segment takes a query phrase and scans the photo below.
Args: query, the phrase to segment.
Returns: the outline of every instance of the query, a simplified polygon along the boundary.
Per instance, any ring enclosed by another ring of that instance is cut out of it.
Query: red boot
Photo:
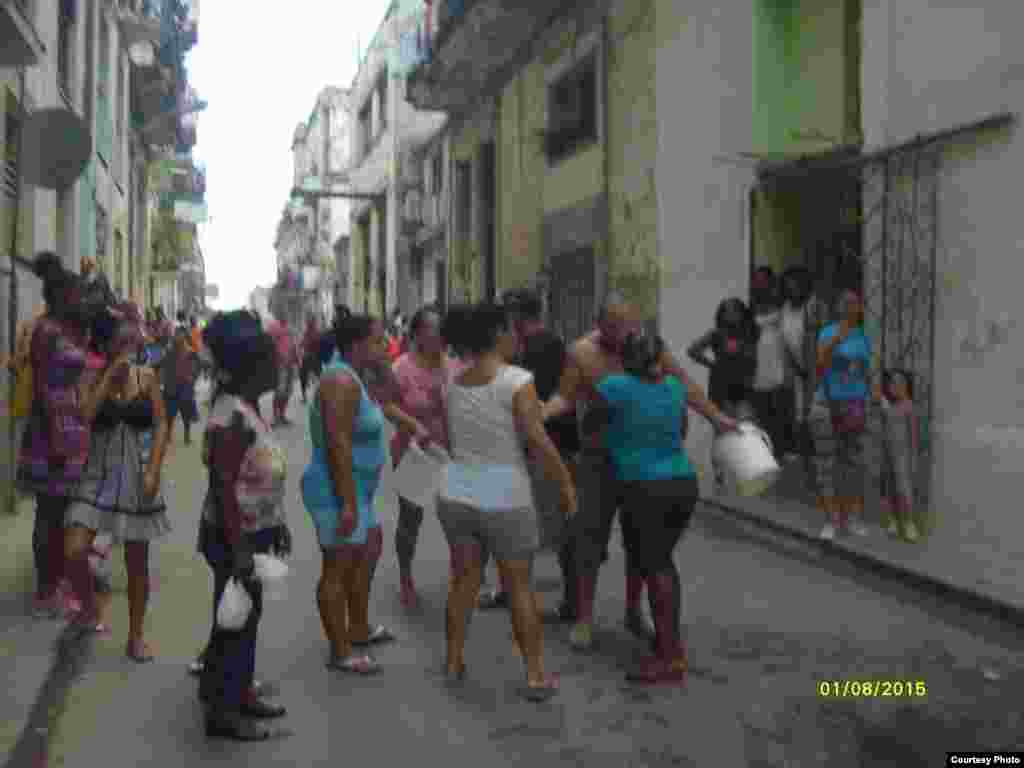
[[[656,609],[654,618],[657,634],[657,642],[658,648],[656,654],[642,659],[638,667],[626,677],[629,681],[641,684],[668,684],[679,685],[685,682],[686,676],[685,663],[679,664],[682,647],[678,631],[675,612],[675,582],[672,573],[663,572],[649,578],[647,584]],[[685,659],[685,651],[681,657]]]

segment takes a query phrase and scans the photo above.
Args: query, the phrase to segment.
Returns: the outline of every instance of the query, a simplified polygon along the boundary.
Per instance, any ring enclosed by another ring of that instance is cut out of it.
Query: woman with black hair
[[[154,656],[144,638],[145,611],[149,596],[149,543],[170,531],[165,502],[160,492],[162,464],[169,439],[159,381],[151,370],[135,365],[144,344],[142,313],[131,303],[109,309],[104,318],[93,324],[92,346],[102,363],[95,389],[85,407],[85,417],[91,427],[89,457],[67,513],[66,553],[68,568],[83,606],[81,623],[93,632],[110,632],[101,611],[107,601],[97,601],[93,588],[95,582],[89,560],[97,533],[108,534],[114,540],[124,542],[128,580],[129,628],[126,655],[136,662],[150,662]],[[149,462],[143,461],[143,432],[157,430]]]
[[[381,532],[375,516],[374,502],[388,450],[384,437],[384,415],[380,404],[372,398],[365,383],[366,375],[387,365],[387,343],[382,323],[367,315],[353,315],[340,307],[333,326],[337,353],[323,371],[314,400],[309,406],[309,423],[314,452],[301,480],[303,500],[315,526],[324,561],[316,595],[320,616],[331,649],[327,667],[346,673],[370,675],[381,669],[371,654],[353,650],[394,638],[385,627],[369,627],[369,596],[373,568],[380,552]]]
[[[623,373],[607,376],[596,386],[600,401],[584,420],[584,433],[592,434],[603,429],[622,494],[621,518],[624,543],[629,558],[644,575],[656,628],[655,655],[644,658],[638,669],[630,673],[629,680],[641,683],[683,683],[687,667],[686,653],[680,634],[681,590],[679,574],[673,559],[674,549],[688,525],[698,496],[697,474],[689,461],[682,438],[683,414],[688,406],[688,384],[664,372],[663,361],[664,343],[660,337],[631,334],[623,347]],[[718,429],[733,429],[733,420],[711,411],[709,417]]]
[[[275,345],[256,316],[244,310],[216,315],[203,331],[203,342],[214,362],[218,384],[203,440],[203,459],[209,471],[209,485],[202,512],[199,547],[214,572],[214,626],[201,675],[200,696],[206,707],[206,735],[243,741],[260,741],[269,738],[268,731],[251,723],[252,719],[282,717],[286,709],[267,704],[258,697],[254,684],[256,640],[262,609],[262,587],[253,577],[253,554],[275,551],[284,556],[291,552],[291,537],[283,517],[287,460],[258,411],[258,399],[276,387]],[[240,579],[252,600],[252,609],[242,630],[228,631],[216,626],[216,608],[230,578]]]
[[[730,298],[722,301],[716,310],[713,328],[689,347],[688,356],[696,363],[710,369],[708,397],[714,404],[728,413],[734,413],[738,405],[750,399],[757,362],[757,328],[752,311],[740,298]]]
[[[83,297],[83,285],[79,277],[64,268],[55,254],[46,251],[37,256],[33,269],[43,284],[43,298],[50,311],[35,322],[28,350],[33,382],[32,402],[20,448],[17,482],[22,490],[36,497],[36,513],[32,541],[38,582],[32,613],[39,618],[76,613],[81,607],[66,582],[64,551],[64,523],[71,496],[82,475],[89,454],[89,425],[84,413],[83,376],[87,367],[86,342],[90,318]]]
[[[410,351],[399,357],[392,369],[396,391],[396,401],[385,406],[385,414],[393,420],[397,419],[396,409],[409,415],[417,422],[420,439],[432,441],[446,450],[450,450],[445,409],[445,384],[453,369],[454,362],[445,354],[444,343],[440,333],[441,317],[435,306],[424,306],[413,315],[409,324]],[[417,606],[418,599],[412,575],[412,565],[424,512],[422,508],[400,496],[398,520],[395,533],[395,549],[400,572],[400,600],[408,610]],[[415,435],[400,431],[394,437],[391,446],[393,465],[398,466]]]
[[[452,552],[453,563],[447,609],[447,646],[446,673],[450,681],[460,681],[465,673],[464,650],[468,621],[480,591],[482,550],[494,554],[509,591],[512,622],[517,645],[526,661],[527,681],[522,693],[530,700],[544,701],[557,691],[557,680],[547,675],[544,668],[542,626],[531,582],[532,559],[539,546],[539,529],[524,445],[558,487],[565,514],[574,515],[577,499],[569,471],[547,433],[532,374],[508,363],[516,353],[516,339],[507,308],[485,303],[470,310],[459,307],[442,325],[442,336],[447,344],[467,354],[472,361],[468,368],[451,379],[447,399],[448,424],[453,460],[443,471],[437,512]]]

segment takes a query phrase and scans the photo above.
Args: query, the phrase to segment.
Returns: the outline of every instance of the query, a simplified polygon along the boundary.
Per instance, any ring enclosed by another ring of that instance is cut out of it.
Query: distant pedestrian
[[[286,458],[256,408],[260,397],[274,388],[276,379],[274,342],[254,316],[243,310],[214,316],[202,336],[216,367],[219,384],[203,441],[203,459],[209,471],[209,486],[203,506],[199,547],[214,573],[214,626],[201,674],[200,696],[204,703],[207,737],[259,742],[269,738],[269,732],[251,720],[280,717],[287,713],[283,707],[271,705],[259,698],[254,679],[258,627],[262,615],[263,589],[253,576],[253,555],[275,551],[284,556],[291,552],[291,535],[285,522]],[[240,579],[252,600],[252,608],[244,626],[235,632],[216,626],[216,608],[230,578]]]
[[[199,420],[198,408],[195,395],[195,387],[198,374],[198,356],[193,352],[187,331],[179,330],[175,335],[170,349],[163,359],[161,372],[168,426],[172,436],[175,422],[180,413],[182,419],[185,445],[191,444],[191,425]]]
[[[274,394],[273,403],[274,418],[273,427],[286,426],[292,424],[287,417],[287,408],[293,393],[298,364],[298,354],[292,333],[287,324],[280,320],[272,319],[268,326],[269,333],[275,343],[276,357],[277,383]]]
[[[307,320],[306,328],[300,344],[300,354],[301,364],[299,370],[299,379],[302,402],[307,403],[307,390],[313,377],[319,376],[321,370],[319,345],[321,333],[317,319],[311,315]]]

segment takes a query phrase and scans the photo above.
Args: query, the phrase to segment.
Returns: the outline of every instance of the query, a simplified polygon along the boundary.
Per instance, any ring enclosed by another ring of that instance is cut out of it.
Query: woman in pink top
[[[441,318],[436,308],[426,305],[413,316],[409,327],[410,351],[400,356],[393,367],[396,401],[387,408],[395,407],[414,419],[421,425],[427,439],[450,451],[445,408],[445,381],[449,371],[457,372],[461,367],[446,355],[440,332]],[[399,496],[399,516],[395,536],[395,549],[400,571],[401,601],[406,608],[415,608],[418,600],[412,575],[412,565],[424,510],[408,500]],[[398,466],[411,440],[409,432],[398,432],[393,439],[391,449],[394,466]]]

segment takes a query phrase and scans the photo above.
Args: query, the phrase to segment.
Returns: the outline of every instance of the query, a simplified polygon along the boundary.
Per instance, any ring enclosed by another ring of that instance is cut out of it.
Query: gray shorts
[[[866,433],[835,432],[832,421],[832,415],[827,403],[819,400],[812,406],[808,421],[814,443],[813,469],[814,491],[821,497],[864,498],[867,481],[865,450],[867,439]]]
[[[497,511],[481,509],[467,504],[439,498],[437,508],[438,517],[450,547],[471,542],[479,543],[483,549],[499,560],[530,560],[539,549],[540,543],[536,510],[531,507]]]

